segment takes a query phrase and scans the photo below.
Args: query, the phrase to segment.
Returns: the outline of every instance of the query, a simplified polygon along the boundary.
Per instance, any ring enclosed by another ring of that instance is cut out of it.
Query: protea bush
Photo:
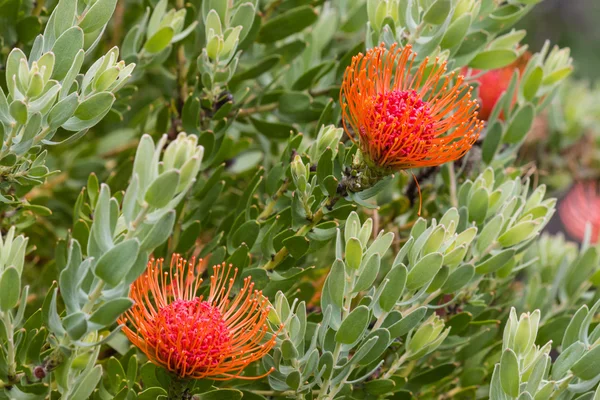
[[[385,399],[600,400],[600,198],[597,181],[600,176],[600,95],[584,83],[575,81],[569,49],[546,44],[540,49],[528,49],[525,31],[514,28],[541,0],[205,0],[180,1],[92,0],[3,0],[0,11],[0,399],[198,399]],[[547,227],[562,223],[567,236]]]

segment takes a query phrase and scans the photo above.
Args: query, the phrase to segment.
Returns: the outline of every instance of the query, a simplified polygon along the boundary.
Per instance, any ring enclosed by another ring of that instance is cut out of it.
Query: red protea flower
[[[479,117],[484,120],[488,120],[494,107],[499,99],[508,88],[514,72],[517,69],[521,75],[531,57],[531,53],[526,52],[521,56],[515,62],[505,67],[493,70],[480,74],[483,72],[475,69],[471,71],[472,75],[481,75],[473,80],[479,83],[478,91],[480,104],[479,113]],[[517,94],[515,93],[512,104],[516,103],[517,99]],[[500,112],[499,119],[504,120],[503,113]],[[464,67],[463,71],[468,69]]]
[[[365,55],[361,53],[354,57],[344,76],[340,94],[345,129],[351,139],[357,141],[369,167],[387,172],[418,167],[436,166],[462,157],[472,146],[477,139],[484,123],[477,119],[477,102],[471,99],[471,87],[463,84],[463,79],[460,75],[453,85],[454,73],[445,76],[446,62],[439,64],[438,60],[431,66],[426,58],[411,75],[416,55],[409,44],[401,50],[395,43],[388,51],[383,45],[369,50]]]
[[[213,274],[210,278],[210,288],[207,298],[197,295],[202,281],[199,275],[202,262],[196,263],[193,259],[188,263],[178,255],[173,255],[169,272],[162,272],[163,260],[151,260],[145,273],[131,285],[130,297],[135,301],[135,305],[120,318],[119,323],[126,324],[124,332],[131,342],[147,355],[150,360],[183,378],[226,380],[234,378],[255,379],[266,375],[254,377],[241,376],[242,370],[250,363],[263,357],[275,344],[275,334],[266,339],[269,329],[266,321],[270,308],[270,304],[260,291],[254,290],[250,278],[244,278],[242,289],[230,299],[238,270],[224,264],[213,267]]]
[[[597,243],[600,235],[600,195],[598,192],[598,188],[595,182],[580,182],[574,186],[562,201],[559,207],[559,214],[567,232],[574,238],[581,242],[583,240],[587,224],[589,223],[591,228],[591,241],[593,244]]]

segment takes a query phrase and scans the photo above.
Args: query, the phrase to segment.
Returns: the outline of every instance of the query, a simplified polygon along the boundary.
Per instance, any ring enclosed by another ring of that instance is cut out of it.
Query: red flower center
[[[185,371],[200,367],[216,366],[227,352],[231,339],[230,332],[219,310],[208,302],[197,298],[190,300],[176,300],[160,309],[157,313],[154,336],[148,339],[149,344],[156,347],[159,356],[180,371]]]
[[[415,90],[404,91],[400,90],[394,90],[388,92],[377,94],[372,116],[372,123],[380,127],[382,132],[386,133],[382,136],[383,145],[387,147],[391,147],[400,139],[406,142],[406,146],[401,148],[400,151],[404,156],[410,153],[415,149],[415,145],[429,145],[434,137],[434,122],[429,105],[423,101]]]

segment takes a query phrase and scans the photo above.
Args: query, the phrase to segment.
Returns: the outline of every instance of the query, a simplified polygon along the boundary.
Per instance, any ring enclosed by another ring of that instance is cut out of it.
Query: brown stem
[[[112,18],[113,24],[113,31],[111,43],[111,47],[118,46],[121,44],[121,41],[123,29],[123,22],[125,11],[125,1],[123,0],[118,1]]]

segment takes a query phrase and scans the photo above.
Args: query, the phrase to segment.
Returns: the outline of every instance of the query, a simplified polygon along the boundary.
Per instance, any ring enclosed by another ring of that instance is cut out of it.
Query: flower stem
[[[279,199],[286,191],[290,181],[285,180],[278,190],[272,197],[268,204],[266,205],[265,209],[261,212],[257,218],[258,222],[264,221],[270,217],[274,209],[276,204]]]
[[[6,340],[6,360],[8,369],[7,374],[9,383],[14,383],[16,378],[16,363],[15,359],[16,355],[14,340],[14,329],[12,323],[12,319],[9,310],[0,313],[2,317],[0,318],[5,326],[7,335]]]
[[[304,237],[320,222],[324,215],[324,205],[318,211],[313,214],[310,224],[306,225],[299,229],[295,236]],[[278,266],[285,258],[289,253],[288,249],[286,247],[282,247],[272,258],[272,259],[262,266],[262,269],[268,270],[272,270]]]
[[[456,177],[454,169],[454,162],[450,162],[446,165],[448,165],[449,176],[450,186],[449,190],[450,192],[450,197],[451,205],[454,207],[458,207],[458,203],[456,185]]]
[[[403,354],[403,355],[393,362],[387,372],[383,375],[383,379],[388,379],[403,365],[406,360],[406,354]]]
[[[254,107],[243,109],[239,111],[238,115],[239,117],[243,117],[258,113],[264,112],[271,111],[278,107],[278,103],[273,103],[271,104],[261,105]]]

